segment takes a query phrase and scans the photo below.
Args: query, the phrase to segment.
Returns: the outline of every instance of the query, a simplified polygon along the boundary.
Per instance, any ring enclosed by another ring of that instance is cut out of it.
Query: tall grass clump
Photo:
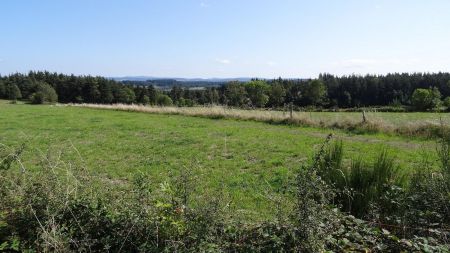
[[[349,165],[344,165],[344,150],[342,141],[334,141],[327,145],[323,150],[323,154],[317,163],[318,173],[325,182],[338,191],[335,200],[345,211],[360,217],[362,217],[368,213],[371,204],[375,204],[391,185],[402,185],[402,180],[399,174],[399,169],[394,162],[394,158],[390,156],[387,150],[382,150],[374,162],[371,164],[367,162],[362,158],[351,159]]]
[[[329,135],[322,149],[322,154],[319,154],[316,158],[315,163],[319,173],[324,181],[338,188],[344,188],[347,184],[346,180],[345,169],[343,166],[343,141],[336,141],[330,145],[326,142],[331,140],[331,135]]]
[[[340,251],[366,251],[370,248],[374,251],[387,251],[390,247],[379,245],[377,241],[390,241],[394,245],[399,242],[403,242],[408,245],[398,245],[389,249],[395,251],[421,251],[426,249],[432,252],[447,249],[449,241],[448,221],[441,218],[450,216],[445,214],[450,206],[448,191],[436,199],[432,194],[427,198],[433,198],[435,203],[440,203],[440,206],[436,205],[429,206],[423,205],[416,207],[411,202],[412,192],[427,194],[427,190],[419,188],[407,188],[406,178],[400,173],[400,169],[395,163],[394,159],[385,148],[381,151],[373,163],[366,162],[363,157],[352,159],[346,164],[344,160],[344,150],[342,141],[332,141],[332,135],[329,135],[315,156],[310,167],[305,167],[299,172],[297,184],[298,188],[297,192],[298,204],[296,210],[300,218],[297,227],[301,231],[298,238],[308,238],[302,250],[313,252],[323,251],[323,243],[328,244],[329,249]],[[439,223],[432,223],[438,220],[428,220],[421,224],[410,222],[417,219],[417,213],[430,215],[439,219]],[[439,244],[444,243],[444,247],[429,247],[431,242]],[[422,177],[418,182],[423,186],[428,184]],[[397,238],[416,238],[415,242]],[[366,226],[366,222],[376,225],[371,228]],[[333,206],[340,208],[343,212],[336,212]],[[418,244],[428,245],[423,249]],[[337,237],[344,241],[335,241]],[[435,230],[430,231],[430,224]],[[371,245],[378,245],[375,250]],[[426,240],[417,236],[425,236]],[[391,235],[390,230],[396,232]],[[442,198],[447,195],[447,199]],[[414,198],[418,200],[423,198]]]
[[[379,154],[373,164],[368,164],[361,159],[353,160],[348,174],[349,178],[349,187],[351,194],[351,203],[349,203],[347,211],[361,217],[367,216],[372,208],[383,206],[383,212],[391,206],[383,202],[383,197],[391,191],[403,186],[403,177],[400,173],[399,167],[395,165],[394,159],[385,148]]]

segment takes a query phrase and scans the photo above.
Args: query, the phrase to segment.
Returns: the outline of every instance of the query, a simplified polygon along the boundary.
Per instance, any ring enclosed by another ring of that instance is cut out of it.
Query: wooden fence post
[[[293,117],[293,104],[291,101],[290,106],[290,118],[292,121]]]

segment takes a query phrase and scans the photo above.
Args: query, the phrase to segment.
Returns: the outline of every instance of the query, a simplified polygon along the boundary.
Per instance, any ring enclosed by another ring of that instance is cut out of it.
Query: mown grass
[[[26,169],[35,170],[40,159],[36,158],[36,152],[43,156],[56,154],[67,160],[78,158],[82,159],[85,166],[103,178],[104,184],[121,184],[130,180],[138,170],[149,175],[154,185],[164,182],[171,173],[176,173],[188,167],[195,176],[197,184],[206,191],[222,188],[228,193],[237,212],[244,216],[256,219],[274,215],[273,203],[270,195],[282,191],[303,162],[311,157],[315,150],[331,130],[317,128],[267,124],[262,122],[242,121],[231,119],[215,119],[172,115],[150,114],[47,105],[40,106],[0,103],[0,143],[10,146],[17,146],[25,142],[27,147],[23,155]],[[332,130],[336,136],[345,140],[346,158],[362,156],[374,160],[382,148],[388,148],[401,166],[421,162],[424,156],[429,156],[430,163],[436,163],[434,142],[380,134],[366,135],[354,135],[338,130]]]

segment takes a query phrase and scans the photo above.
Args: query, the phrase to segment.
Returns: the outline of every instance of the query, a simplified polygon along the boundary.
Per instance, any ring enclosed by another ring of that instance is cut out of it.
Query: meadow
[[[334,252],[448,252],[449,225],[450,140],[446,136],[439,139],[366,131],[361,134],[328,126],[317,127],[260,119],[261,111],[254,111],[253,117],[199,113],[180,113],[185,109],[135,106],[85,106],[12,104],[2,100],[0,107],[0,251],[59,252],[79,251],[104,252],[322,252],[326,250]],[[427,118],[433,115],[417,114]]]
[[[409,173],[407,168],[412,164],[419,164],[426,158],[430,164],[436,164],[435,141],[422,139],[388,135],[382,133],[358,135],[341,130],[334,130],[315,127],[303,127],[292,125],[269,124],[261,122],[222,118],[216,119],[175,115],[155,114],[84,108],[69,106],[12,104],[2,103],[0,107],[0,143],[12,147],[25,143],[26,147],[23,157],[25,167],[31,171],[39,165],[39,157],[45,157],[48,153],[58,154],[65,160],[81,159],[88,169],[109,183],[123,184],[129,181],[138,172],[148,174],[156,186],[165,181],[170,174],[178,173],[185,168],[191,170],[200,186],[206,191],[222,188],[229,194],[236,209],[244,217],[263,218],[272,216],[274,211],[271,207],[272,203],[266,193],[276,194],[286,188],[286,182],[292,179],[301,165],[308,161],[329,133],[333,133],[336,139],[343,139],[347,159],[363,156],[372,161],[382,149],[387,149],[399,165],[405,168],[403,172]],[[343,112],[336,115],[329,113],[313,113],[313,117],[324,117],[340,119]],[[408,117],[419,117],[433,119],[436,114],[407,114]],[[380,114],[386,119],[397,120],[401,118],[389,113]],[[358,113],[344,113],[349,117],[357,117]]]
[[[127,111],[143,112],[159,114],[168,114],[194,116],[213,118],[227,118],[243,120],[248,120],[280,124],[291,124],[299,126],[304,126],[347,130],[359,134],[380,132],[391,135],[398,135],[412,137],[423,137],[427,138],[439,136],[442,129],[448,130],[450,123],[450,113],[442,112],[379,112],[375,109],[367,108],[364,111],[364,117],[362,112],[344,112],[340,111],[332,112],[302,111],[276,110],[248,109],[244,109],[220,106],[195,106],[197,107],[152,106],[120,104],[107,105],[103,104],[69,104],[70,106]]]

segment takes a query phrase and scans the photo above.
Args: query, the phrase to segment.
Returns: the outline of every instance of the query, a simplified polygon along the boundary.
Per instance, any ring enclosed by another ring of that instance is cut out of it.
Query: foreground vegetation
[[[153,190],[151,179],[144,173],[136,173],[132,183],[119,186],[115,184],[106,184],[89,173],[80,161],[62,161],[58,155],[49,154],[42,159],[40,169],[32,173],[22,166],[23,146],[15,149],[2,146],[0,158],[0,176],[3,183],[0,187],[0,246],[2,250],[17,251],[96,251],[129,252],[133,251],[222,252],[274,251],[301,252],[339,251],[408,252],[449,252],[450,220],[450,139],[442,139],[438,149],[441,165],[438,170],[428,170],[427,166],[414,168],[415,173],[409,179],[401,179],[392,158],[385,152],[381,153],[373,164],[369,164],[363,159],[353,160],[349,168],[342,167],[343,147],[341,142],[331,142],[330,134],[311,160],[302,164],[294,180],[288,182],[285,194],[295,200],[294,205],[286,207],[281,199],[273,197],[273,205],[278,210],[275,218],[261,222],[242,223],[235,217],[231,203],[223,191],[206,192],[197,187],[195,176],[189,168],[185,168]]]

